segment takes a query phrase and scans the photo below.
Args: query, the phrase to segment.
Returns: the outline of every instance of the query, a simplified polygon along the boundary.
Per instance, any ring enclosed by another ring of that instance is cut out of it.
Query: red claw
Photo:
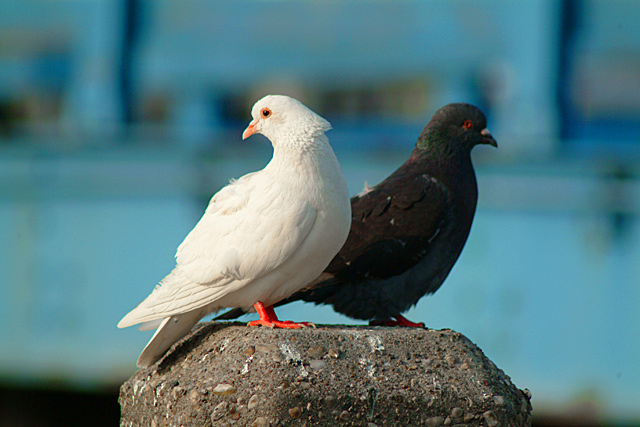
[[[307,327],[316,327],[316,325],[310,322],[304,322],[280,321],[275,313],[273,306],[265,307],[263,303],[259,301],[253,305],[261,319],[253,321],[248,323],[248,326],[264,326],[274,328],[278,328],[295,329]]]

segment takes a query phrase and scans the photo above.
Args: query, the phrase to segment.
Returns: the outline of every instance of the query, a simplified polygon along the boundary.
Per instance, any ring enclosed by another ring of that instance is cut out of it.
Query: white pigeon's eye
[[[264,118],[268,118],[272,113],[270,109],[268,108],[263,108],[261,111],[261,116]]]

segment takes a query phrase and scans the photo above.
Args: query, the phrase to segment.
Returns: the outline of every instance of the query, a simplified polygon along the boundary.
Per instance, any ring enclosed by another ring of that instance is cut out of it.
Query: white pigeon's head
[[[284,139],[298,138],[302,136],[314,137],[331,129],[330,123],[293,98],[281,95],[269,95],[256,102],[251,111],[253,119],[242,135],[243,140],[257,132],[267,137],[273,144]]]

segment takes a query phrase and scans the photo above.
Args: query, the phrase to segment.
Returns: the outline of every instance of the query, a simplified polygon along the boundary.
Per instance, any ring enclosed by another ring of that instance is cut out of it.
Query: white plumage
[[[253,305],[260,302],[268,307],[302,288],[320,274],[343,245],[348,235],[351,219],[349,195],[342,171],[324,133],[332,128],[329,123],[297,101],[286,96],[270,95],[257,102],[252,109],[253,120],[243,134],[243,139],[254,133],[261,133],[271,140],[274,149],[273,158],[263,170],[245,175],[222,189],[212,198],[202,218],[177,249],[175,269],[159,283],[149,296],[119,322],[119,328],[141,323],[140,330],[159,328],[138,359],[138,366],[145,367],[155,363],[171,345],[183,336],[205,315],[227,307],[240,307],[250,311]]]

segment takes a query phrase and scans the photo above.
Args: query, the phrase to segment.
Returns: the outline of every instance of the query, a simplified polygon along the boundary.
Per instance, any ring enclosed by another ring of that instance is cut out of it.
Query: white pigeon
[[[349,194],[341,168],[324,132],[331,130],[331,125],[298,101],[285,96],[269,95],[258,101],[251,110],[253,119],[243,134],[243,139],[260,132],[271,141],[274,150],[272,159],[263,170],[248,174],[230,183],[213,196],[202,218],[177,249],[176,268],[156,286],[150,295],[118,323],[119,329],[140,323],[140,330],[158,329],[137,360],[137,366],[147,367],[159,360],[174,343],[186,334],[203,316],[227,307],[240,307],[251,312],[254,306],[261,318],[249,324],[274,327],[297,328],[311,324],[278,320],[273,310],[273,304],[289,296],[319,276],[345,242],[350,228],[351,218]]]

